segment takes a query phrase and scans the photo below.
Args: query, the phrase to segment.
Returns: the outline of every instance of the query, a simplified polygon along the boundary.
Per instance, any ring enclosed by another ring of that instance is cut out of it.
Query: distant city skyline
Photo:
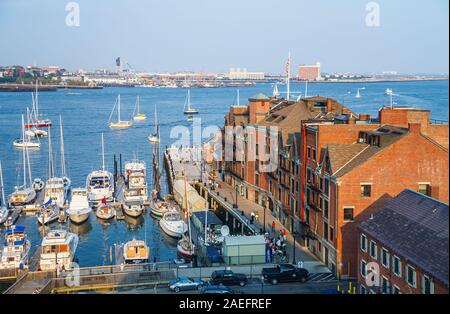
[[[173,0],[159,1],[78,0],[73,2],[80,7],[79,26],[68,24],[67,17],[74,13],[73,6],[65,7],[72,1],[56,0],[27,1],[23,0],[1,0],[0,5],[0,37],[2,41],[0,52],[0,65],[31,65],[46,66],[55,65],[72,70],[115,69],[115,59],[119,56],[138,72],[171,72],[184,71],[222,73],[228,72],[230,68],[246,68],[250,71],[261,71],[271,74],[282,74],[290,51],[292,71],[297,74],[299,64],[314,64],[321,61],[323,73],[381,73],[385,71],[394,71],[400,74],[448,74],[449,4],[447,0],[418,0],[378,1],[354,0],[343,3],[330,0],[309,1],[293,0],[271,1],[267,0],[225,1],[192,0],[188,1]]]

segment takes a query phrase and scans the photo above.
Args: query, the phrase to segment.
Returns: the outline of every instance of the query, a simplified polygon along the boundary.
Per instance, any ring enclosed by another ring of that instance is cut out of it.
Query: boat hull
[[[143,209],[131,209],[127,207],[124,207],[124,211],[128,216],[136,218],[137,217],[141,216],[143,212]]]
[[[177,254],[181,257],[182,257],[187,260],[192,260],[194,252],[195,251],[184,248],[181,244],[177,244]]]
[[[89,217],[89,213],[85,213],[81,214],[74,214],[70,215],[69,213],[69,218],[71,221],[72,222],[76,224],[81,224],[87,221]]]
[[[168,235],[174,238],[182,238],[186,230],[181,231],[173,228],[170,225],[169,226],[163,218],[159,223],[162,230]]]

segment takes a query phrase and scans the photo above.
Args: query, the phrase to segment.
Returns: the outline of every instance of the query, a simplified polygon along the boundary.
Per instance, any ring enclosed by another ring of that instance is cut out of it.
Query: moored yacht
[[[182,220],[181,213],[179,212],[174,211],[170,211],[170,212],[165,213],[161,220],[159,222],[160,226],[164,232],[168,235],[172,237],[179,238],[181,238],[188,229],[187,224]]]
[[[42,241],[41,248],[42,249],[40,257],[39,268],[43,271],[54,270],[60,267],[66,269],[71,269],[72,265],[71,264],[74,258],[79,239],[77,235],[63,230],[50,230]]]
[[[121,106],[120,93],[117,98],[116,102],[110,117],[109,127],[112,129],[124,129],[132,127],[133,123],[131,121],[127,121],[121,120]],[[111,121],[112,114],[113,114],[116,107],[117,107],[117,121],[113,122],[114,121]]]
[[[54,204],[51,203],[53,202],[49,199],[40,211],[36,213],[36,217],[39,224],[44,225],[49,224],[59,219],[60,215],[60,207]]]
[[[137,96],[135,107],[135,111],[133,115],[133,120],[138,122],[146,119],[146,115],[144,113],[140,113],[140,98],[141,97]]]
[[[103,132],[101,136],[102,152],[102,170],[96,170],[90,173],[87,178],[86,183],[87,193],[88,197],[88,201],[93,203],[97,203],[101,202],[104,198],[108,201],[112,201],[113,197],[113,176],[110,172],[105,170],[104,151],[104,143]]]
[[[66,212],[69,216],[70,219],[73,223],[80,224],[88,220],[90,212],[93,210],[89,205],[87,197],[87,190],[82,188],[74,188],[72,191],[72,197],[69,208]]]
[[[111,205],[106,203],[106,202],[105,198],[102,202],[102,204],[97,208],[96,212],[96,216],[100,219],[104,220],[108,220],[113,219],[116,215],[116,209]]]
[[[143,201],[139,199],[135,200],[126,201],[128,200],[126,200],[123,205],[124,212],[128,215],[132,217],[138,217],[143,214],[144,208]]]
[[[31,248],[31,242],[27,239],[27,235],[25,232],[25,227],[21,226],[14,226],[14,225],[5,231],[5,240],[1,252],[1,256],[0,269],[9,269],[20,268],[22,263],[23,266],[27,265],[29,258],[29,252]]]
[[[198,110],[191,105],[190,94],[190,90],[188,90],[187,96],[184,108],[184,114],[189,115],[198,114],[199,112]]]
[[[123,248],[123,257],[126,264],[133,264],[148,263],[149,259],[149,248],[146,244],[145,241],[133,239],[125,244]]]

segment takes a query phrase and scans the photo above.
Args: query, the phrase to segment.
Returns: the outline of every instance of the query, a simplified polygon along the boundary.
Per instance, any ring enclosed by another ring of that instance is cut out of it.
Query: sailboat
[[[104,149],[104,143],[103,132],[101,137],[102,149],[102,169],[91,172],[88,176],[86,182],[86,186],[88,194],[88,201],[95,203],[99,203],[104,197],[108,201],[112,201],[113,197],[113,176],[110,172],[105,170]]]
[[[185,194],[184,198],[186,202],[186,206],[188,221],[188,236],[185,234],[183,234],[182,239],[178,241],[177,246],[177,251],[179,255],[188,260],[192,259],[195,251],[195,247],[193,243],[192,244],[192,239],[191,226],[189,208],[189,201],[187,197],[187,188],[186,177],[184,177],[185,193]]]
[[[146,115],[142,113],[140,113],[140,98],[141,97],[137,96],[135,107],[135,110],[133,114],[133,120],[139,122],[137,121],[142,121],[146,119]]]
[[[281,95],[280,94],[278,90],[278,83],[275,83],[274,86],[273,93],[273,97],[277,98]]]
[[[40,148],[40,142],[31,141],[29,137],[27,136],[26,135],[24,128],[25,128],[24,117],[22,114],[22,138],[17,138],[19,139],[14,140],[13,145],[14,147],[19,148],[27,148],[36,149]]]
[[[129,128],[134,124],[130,121],[122,121],[121,118],[121,102],[120,93],[118,96],[112,112],[110,116],[109,123],[110,128],[115,129],[124,129]],[[113,114],[116,107],[117,107],[117,121],[115,122],[111,121],[111,118]]]
[[[39,113],[38,92],[38,82],[36,79],[36,89],[35,91],[33,104],[32,113],[34,113],[34,121],[30,122],[25,125],[25,128],[46,127],[50,127],[52,124],[51,120],[47,118],[48,119],[39,119]]]
[[[361,98],[360,90],[365,90],[365,87],[361,87],[363,88],[359,88],[358,87],[357,92],[355,96],[355,98]]]
[[[7,219],[9,214],[9,211],[6,205],[5,204],[5,200],[4,187],[3,178],[2,165],[0,160],[0,176],[1,194],[0,213],[0,225],[4,223]]]
[[[157,118],[157,114],[156,105],[155,106],[155,124],[154,122],[155,128],[155,133],[148,136],[148,138],[149,142],[154,143],[159,143],[160,141],[160,130]]]
[[[15,190],[8,198],[8,202],[10,206],[22,206],[33,203],[36,198],[36,191],[32,188],[31,175],[31,171],[29,159],[28,146],[24,146],[22,157],[23,159],[23,185],[20,187],[15,186]],[[24,123],[24,117],[22,113],[22,130],[23,138],[25,138]],[[27,167],[28,169],[28,177],[30,186],[27,188]]]
[[[44,130],[37,128],[39,127],[33,126],[32,127],[27,129],[25,132],[25,134],[29,137],[47,137],[48,135],[48,133]],[[26,125],[29,125],[34,123],[33,115],[33,111],[34,109],[30,112],[29,108],[27,108],[27,121]],[[35,108],[34,107],[34,95],[32,92],[32,108]]]
[[[68,198],[71,182],[69,178],[67,177],[66,172],[64,153],[64,146],[62,126],[62,120],[60,115],[60,138],[61,160],[61,177],[57,177],[54,175],[53,160],[51,140],[50,129],[49,127],[49,152],[48,179],[45,186],[44,193],[44,200],[46,201],[51,200],[51,204],[55,205],[60,208],[63,208]]]
[[[184,114],[189,115],[198,114],[199,112],[198,110],[193,107],[192,107],[190,99],[190,90],[188,90],[187,97],[185,103],[184,110]]]

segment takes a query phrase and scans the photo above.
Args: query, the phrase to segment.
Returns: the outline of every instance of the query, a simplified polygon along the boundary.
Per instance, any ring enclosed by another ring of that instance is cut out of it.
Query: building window
[[[386,277],[382,276],[381,279],[381,290],[382,294],[389,294],[390,292],[390,291],[389,284],[390,286],[388,279]]]
[[[312,148],[312,158],[315,162],[316,158],[316,149],[314,148]]]
[[[375,260],[377,260],[377,246],[375,241],[371,241],[370,244],[370,256]]]
[[[311,147],[308,146],[307,149],[307,156],[309,160],[311,157]]]
[[[361,234],[360,239],[360,248],[363,252],[367,252],[367,237],[363,234]]]
[[[367,266],[366,262],[362,259],[361,258],[360,265],[360,276],[361,274],[362,278],[366,278],[367,271],[366,266]]]
[[[422,294],[433,294],[434,292],[434,285],[430,278],[428,276],[424,275],[422,277],[422,282],[421,289]]]
[[[328,224],[329,223],[325,222],[323,224],[323,230],[324,234],[323,238],[326,240],[328,240]]]
[[[328,219],[329,209],[329,204],[328,200],[324,199],[323,200],[323,209],[324,217]]]
[[[367,294],[367,290],[365,286],[364,285],[360,285],[360,294]]]
[[[352,207],[344,207],[344,221],[353,221],[354,219],[354,208]]]
[[[393,256],[392,261],[392,269],[393,273],[398,277],[401,277],[402,275],[401,270],[402,264],[400,258],[396,256]]]
[[[371,189],[372,185],[370,184],[361,184],[361,197],[371,197]]]
[[[311,169],[308,168],[307,171],[307,182],[310,183],[311,181],[312,173]]]
[[[382,248],[381,253],[381,260],[382,264],[385,268],[389,269],[389,261],[390,259],[388,250],[384,248]]]
[[[401,294],[400,288],[398,286],[394,285],[393,284],[392,293],[393,294]]]
[[[334,231],[333,227],[330,226],[329,237],[329,241],[332,242],[334,241]]]
[[[406,267],[406,280],[408,284],[414,288],[416,288],[416,272],[414,268],[412,266],[408,265]]]
[[[329,180],[328,178],[324,178],[324,184],[323,182],[324,188],[324,194],[327,196],[329,196]]]
[[[431,196],[431,185],[428,183],[419,183],[418,192],[428,196]]]

